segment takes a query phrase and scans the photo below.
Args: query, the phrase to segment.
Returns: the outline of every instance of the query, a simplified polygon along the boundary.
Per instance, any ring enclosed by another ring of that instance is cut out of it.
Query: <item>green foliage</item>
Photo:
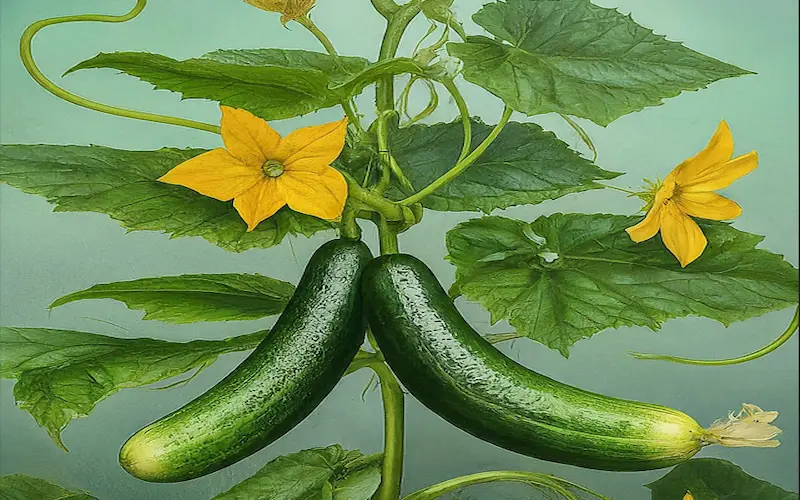
[[[203,321],[224,321],[256,319],[280,313],[293,294],[294,286],[289,283],[257,274],[202,274],[146,278],[129,281],[95,285],[87,289],[69,294],[58,299],[51,304],[50,309],[78,300],[107,298],[123,301],[130,309],[145,310],[144,320],[158,320],[169,323],[189,323]]]
[[[695,500],[784,500],[798,500],[798,494],[783,489],[747,474],[738,466],[728,461],[714,458],[691,459],[677,466],[661,478],[644,486],[652,490],[652,500],[670,500],[683,498],[686,492],[690,491]]]
[[[521,334],[568,355],[568,348],[580,339],[589,337],[607,328],[638,325],[658,330],[664,320],[692,315],[714,319],[726,325],[796,304],[798,299],[798,270],[778,255],[756,247],[764,237],[740,231],[724,223],[700,223],[710,243],[700,259],[682,269],[658,237],[638,244],[633,242],[624,230],[638,222],[640,218],[600,214],[555,214],[541,217],[530,223],[500,217],[485,217],[461,223],[447,233],[448,258],[457,266],[456,282],[453,290],[479,302],[490,311],[493,323],[505,318]]]
[[[0,497],[3,500],[98,500],[89,494],[75,491],[71,491],[49,482],[42,479],[21,474],[14,474],[0,477]]]
[[[700,89],[717,80],[751,73],[701,54],[656,34],[613,9],[598,7],[585,0],[544,1],[540,0],[508,0],[487,4],[473,16],[474,21],[496,37],[472,36],[464,43],[451,43],[447,46],[450,54],[464,61],[463,75],[469,81],[495,94],[515,110],[531,115],[555,112],[589,119],[604,126],[623,115],[663,103],[664,98],[677,96],[683,91]]]
[[[198,372],[211,365],[219,355],[254,348],[267,332],[263,331],[218,341],[197,340],[185,343],[176,343],[146,338],[124,339],[84,332],[35,328],[0,327],[0,377],[17,379],[14,394],[17,405],[29,412],[59,446],[65,449],[60,434],[72,419],[88,416],[98,402],[124,388],[143,386],[194,370]]]
[[[232,107],[245,109],[266,120],[276,120],[294,117],[339,104],[343,99],[343,93],[328,88],[341,84],[367,67],[369,63],[366,59],[354,57],[335,57],[320,53],[301,50],[256,49],[252,50],[218,50],[197,58],[180,61],[156,54],[132,52],[102,53],[71,68],[66,73],[88,68],[113,68],[153,84],[156,89],[165,89],[181,93],[184,98],[197,98],[213,100]]]
[[[455,0],[422,0],[421,5],[421,10],[424,16],[430,20],[442,23],[446,23],[452,19],[453,15],[451,8]]]
[[[277,500],[369,500],[377,489],[381,479],[380,472],[381,455],[364,456],[359,451],[345,451],[340,445],[333,445],[328,447],[309,449],[274,459],[254,475],[211,500],[248,500],[258,498]]]
[[[238,252],[253,248],[266,248],[279,244],[287,234],[309,235],[333,227],[331,223],[318,218],[294,212],[285,207],[250,233],[231,203],[217,201],[184,187],[166,184],[155,180],[173,167],[206,151],[202,149],[179,149],[165,148],[153,151],[126,151],[97,146],[15,145],[1,145],[0,150],[0,180],[27,193],[40,195],[56,205],[56,211],[86,211],[106,213],[128,230],[154,230],[169,233],[172,237],[199,236],[227,250]]]
[[[545,131],[537,124],[510,122],[482,156],[462,174],[421,202],[426,208],[442,211],[481,211],[488,213],[495,209],[524,204],[535,204],[569,194],[603,187],[594,180],[615,178],[620,174],[601,169],[572,150],[552,133]],[[393,127],[390,136],[392,154],[403,167],[403,171],[416,190],[422,189],[455,165],[461,151],[463,140],[463,126],[459,121],[429,125],[420,124],[405,128]],[[472,145],[479,144],[493,128],[476,119],[472,122]],[[390,195],[399,200],[410,194],[396,182]],[[356,162],[347,167],[360,179],[366,162],[362,158],[360,164]]]

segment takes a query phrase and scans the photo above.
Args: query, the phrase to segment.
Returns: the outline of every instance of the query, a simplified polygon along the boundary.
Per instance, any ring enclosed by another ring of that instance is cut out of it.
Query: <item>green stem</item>
[[[356,220],[357,215],[361,207],[361,203],[350,199],[348,199],[346,203],[342,214],[340,228],[340,236],[345,239],[357,240],[361,240],[361,229]]]
[[[382,466],[380,486],[374,497],[377,500],[397,500],[400,496],[403,468],[404,418],[404,395],[397,380],[384,362],[369,365],[380,379],[385,418],[384,429],[384,460]],[[395,56],[404,31],[420,10],[421,0],[413,0],[401,7],[392,0],[372,0],[373,7],[387,19],[387,28],[380,48],[379,61],[389,60]],[[389,153],[387,116],[394,112],[394,75],[384,75],[376,81],[377,138],[383,166],[381,181],[385,188],[388,184],[388,177],[395,168],[398,174],[403,174]],[[385,216],[381,216],[375,221],[378,226],[381,255],[399,252],[396,230],[390,225]],[[369,193],[393,205],[398,206],[375,193]],[[358,196],[366,194],[359,192]]]
[[[483,336],[488,342],[492,344],[504,342],[510,340],[514,340],[522,337],[521,333],[515,332],[510,332],[506,333],[501,333],[487,334]]]
[[[393,11],[388,17],[388,22],[385,34],[379,51],[379,61],[390,59],[395,57],[402,35],[410,23],[421,10],[421,0],[414,0],[400,7],[392,2],[381,2],[373,0],[373,4],[379,10],[377,4],[383,4],[384,10],[388,4],[394,4]],[[393,75],[386,75],[376,81],[376,100],[379,116],[385,111],[393,109],[394,100],[393,83],[394,79]]]
[[[348,367],[344,375],[349,375],[363,368],[369,367],[371,364],[384,361],[381,353],[372,353],[360,348],[354,359]]]
[[[400,168],[391,156],[389,149],[387,118],[394,112],[394,75],[388,74],[380,77],[376,80],[377,138],[381,159],[385,166],[383,173],[378,185],[378,192],[385,190],[389,183],[388,174],[394,170],[402,175]],[[421,10],[421,0],[414,0],[400,7],[392,1],[372,0],[375,7],[387,20],[387,27],[381,45],[378,58],[379,62],[394,58],[403,34],[410,23]],[[403,183],[404,176],[397,176]]]
[[[741,356],[732,358],[716,360],[705,360],[685,358],[666,355],[662,355],[643,353],[628,353],[637,359],[660,360],[683,364],[706,366],[723,366],[744,363],[759,358],[768,354],[775,350],[789,340],[798,328],[798,310],[797,308],[791,322],[783,334],[766,346],[748,354]]]
[[[605,188],[615,190],[629,194],[631,196],[636,196],[638,193],[634,191],[626,189],[611,185],[603,184],[599,184],[601,185]]]
[[[370,190],[361,187],[355,179],[349,174],[342,171],[348,185],[348,193],[350,197],[366,205],[380,214],[385,219],[392,221],[408,221],[413,219],[413,215],[408,208],[400,205],[385,198],[379,194]]]
[[[467,35],[463,28],[463,26],[459,23],[451,16],[448,19],[448,26],[456,32],[463,41],[467,41]]]
[[[186,127],[214,133],[220,133],[220,128],[214,125],[186,119],[132,110],[111,106],[83,98],[60,87],[47,78],[41,71],[36,64],[32,54],[32,40],[39,31],[47,26],[64,23],[86,21],[96,22],[119,23],[128,21],[138,16],[146,5],[146,0],[137,0],[136,4],[131,11],[123,15],[99,15],[91,14],[59,17],[41,20],[35,22],[26,28],[20,40],[20,55],[23,65],[34,80],[45,89],[56,96],[70,103],[93,110],[117,116]]]
[[[376,192],[383,193],[389,186],[391,174],[396,177],[403,187],[409,190],[413,190],[413,187],[390,152],[388,140],[388,127],[384,115],[394,114],[394,110],[387,110],[378,117],[376,133],[378,146],[378,151],[382,166],[382,171],[381,176],[375,188]]]
[[[577,495],[570,492],[567,488],[574,488],[583,491],[603,500],[609,500],[608,498],[578,485],[551,475],[522,471],[488,471],[454,478],[423,489],[404,497],[403,500],[427,500],[434,499],[453,491],[472,485],[501,481],[518,482],[534,486],[543,487],[560,493],[568,498],[580,499]]]
[[[371,2],[376,11],[384,17],[388,19],[393,13],[400,9],[400,6],[392,0],[371,0]]]
[[[377,500],[398,500],[400,496],[403,468],[404,434],[404,394],[397,380],[387,365],[383,362],[376,362],[368,365],[379,378],[384,409],[384,454],[381,475],[381,482],[378,490],[373,498]]]
[[[397,236],[397,232],[382,216],[378,221],[378,226],[379,240],[381,255],[394,254],[399,253],[399,246]]]
[[[315,36],[329,54],[335,56],[338,54],[333,44],[330,40],[316,25],[310,18],[308,15],[306,15],[295,19],[295,21],[299,23]]]
[[[447,172],[420,191],[411,196],[400,201],[399,203],[406,206],[419,202],[426,197],[453,180],[476,161],[498,136],[508,121],[512,113],[512,109],[506,106],[499,122],[481,144],[478,145],[472,152],[459,162]]]
[[[566,121],[569,126],[575,131],[584,143],[590,150],[593,153],[592,162],[596,161],[598,153],[596,148],[587,132],[576,122],[567,115],[559,113],[559,116]]]
[[[307,14],[295,20],[315,36],[331,57],[339,55],[330,39],[324,33],[311,19]],[[356,106],[352,99],[341,102],[341,105],[350,123],[352,123],[360,137],[364,132]]]
[[[458,108],[462,122],[464,131],[464,140],[460,156],[457,161],[457,163],[462,161],[470,152],[472,135],[471,130],[471,123],[470,116],[467,104],[463,96],[452,79],[444,79],[439,82],[443,85],[453,98]]]

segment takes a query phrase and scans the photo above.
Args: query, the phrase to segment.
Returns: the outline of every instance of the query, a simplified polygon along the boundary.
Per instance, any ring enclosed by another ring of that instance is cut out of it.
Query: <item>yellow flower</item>
[[[694,496],[692,495],[690,491],[687,490],[682,500],[694,500]]]
[[[316,0],[243,0],[247,3],[266,11],[282,13],[281,22],[283,25],[292,20],[305,16],[314,5]]]
[[[722,121],[705,149],[680,163],[649,195],[653,202],[646,217],[638,224],[625,230],[636,243],[650,239],[660,231],[664,243],[671,253],[676,256],[683,268],[701,255],[708,243],[698,224],[689,216],[714,220],[726,220],[738,217],[742,211],[738,204],[713,192],[728,186],[734,181],[755,169],[758,163],[758,157],[755,151],[733,158],[734,143],[730,130],[726,122]],[[646,193],[642,198],[649,199]]]
[[[336,219],[341,215],[348,192],[346,182],[342,174],[330,166],[343,150],[347,124],[346,118],[341,121],[298,129],[283,138],[264,121],[245,110],[222,106],[221,133],[225,148],[218,148],[183,162],[158,179],[163,182],[185,186],[204,195],[223,201],[234,200],[234,206],[251,231],[262,221],[271,216],[286,204],[293,210],[328,220]]]

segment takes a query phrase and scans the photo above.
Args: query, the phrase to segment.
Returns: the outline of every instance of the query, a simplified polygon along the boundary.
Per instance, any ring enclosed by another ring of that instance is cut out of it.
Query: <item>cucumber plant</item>
[[[754,74],[661,37],[619,12],[581,0],[504,0],[469,9],[467,0],[370,0],[386,27],[374,59],[343,55],[313,19],[336,7],[330,0],[277,2],[244,0],[254,8],[281,14],[280,23],[302,28],[322,46],[319,51],[279,48],[218,50],[183,60],[146,52],[103,53],[74,65],[66,73],[109,67],[187,98],[219,103],[220,124],[121,108],[73,94],[45,76],[31,54],[33,38],[47,26],[78,22],[125,23],[141,15],[148,0],[140,0],[124,15],[71,15],[35,21],[20,36],[20,58],[35,83],[62,100],[102,113],[212,133],[214,149],[165,147],[154,151],[133,151],[101,146],[0,144],[0,182],[45,198],[61,211],[105,212],[130,231],[162,231],[173,237],[198,236],[232,253],[280,245],[290,235],[335,231],[338,238],[319,247],[297,286],[258,274],[194,274],[98,284],[57,299],[51,307],[88,299],[111,298],[166,323],[248,320],[280,314],[273,328],[219,341],[169,342],[39,328],[2,327],[2,376],[16,379],[15,398],[64,450],[61,434],[72,419],[87,416],[98,402],[124,388],[143,386],[209,366],[220,354],[255,349],[234,371],[201,396],[135,433],[120,449],[120,465],[134,477],[154,482],[184,482],[228,467],[288,433],[314,410],[344,375],[366,368],[377,374],[384,406],[384,449],[370,456],[335,445],[307,450],[273,460],[251,478],[214,498],[331,498],[395,500],[401,497],[404,449],[404,394],[400,383],[436,414],[480,439],[531,457],[601,470],[624,471],[663,468],[683,463],[707,445],[775,447],[778,412],[750,404],[705,428],[683,411],[596,394],[556,381],[509,359],[491,344],[517,338],[530,339],[567,355],[571,346],[606,329],[641,325],[657,331],[666,320],[698,315],[729,325],[798,304],[798,270],[780,255],[756,247],[764,238],[728,224],[742,212],[738,204],[715,193],[757,168],[757,152],[733,156],[733,122],[721,121],[706,148],[639,190],[611,184],[621,173],[598,166],[598,149],[578,120],[606,127],[619,118],[720,80]],[[490,212],[602,189],[620,191],[643,202],[642,214],[554,213],[529,221],[497,216]],[[424,236],[423,214],[430,212],[483,212],[451,228],[443,237],[456,274],[448,294],[426,264],[399,247],[405,232]],[[569,481],[529,471],[481,471],[409,493],[407,500],[428,500],[479,482],[518,481],[565,499],[607,498]],[[507,319],[514,333],[479,335],[453,303],[460,296],[484,305],[494,322]],[[711,366],[751,362],[781,347],[797,330],[797,311],[785,333],[761,349],[732,359],[708,360],[637,354],[641,358]],[[341,109],[342,120],[301,128],[282,138],[269,123],[329,108]],[[527,118],[552,113],[593,153],[590,159]],[[490,124],[473,115],[462,89],[466,83],[484,89],[486,102],[497,101],[499,120]],[[410,53],[399,54],[410,27],[427,21],[429,28]],[[375,225],[380,256],[372,261],[361,234],[366,225]],[[358,98],[369,88],[375,91],[375,110],[358,110]],[[412,109],[417,88],[427,91],[428,101],[420,110]],[[452,104],[455,121],[430,123]],[[458,19],[472,13],[470,31]]]

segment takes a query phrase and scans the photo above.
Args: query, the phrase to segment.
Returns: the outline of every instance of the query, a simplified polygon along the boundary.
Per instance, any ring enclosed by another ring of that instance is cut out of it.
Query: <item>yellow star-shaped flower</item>
[[[638,224],[626,230],[633,241],[640,242],[650,239],[660,231],[663,242],[672,254],[676,256],[683,268],[700,256],[706,247],[707,241],[699,226],[690,216],[713,220],[726,220],[738,217],[742,210],[738,204],[713,192],[728,186],[734,181],[755,169],[758,163],[758,157],[755,151],[733,158],[734,145],[731,132],[726,122],[722,121],[705,149],[696,155],[681,162],[650,195],[652,204],[645,218]]]
[[[180,185],[221,201],[234,200],[234,206],[251,231],[261,222],[274,214],[285,205],[296,211],[329,220],[337,219],[341,214],[348,194],[347,184],[342,174],[329,165],[340,155],[344,146],[347,123],[346,118],[340,121],[298,129],[283,138],[264,121],[245,110],[222,106],[221,133],[225,148],[218,148],[183,162],[158,179],[166,183]]]

